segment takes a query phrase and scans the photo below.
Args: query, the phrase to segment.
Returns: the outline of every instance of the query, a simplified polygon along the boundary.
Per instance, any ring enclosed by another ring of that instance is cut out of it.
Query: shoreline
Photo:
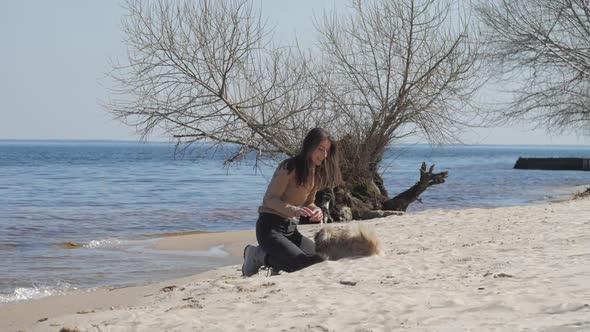
[[[89,292],[94,290],[141,286],[148,284],[171,280],[201,273],[224,266],[241,263],[242,259],[243,249],[247,244],[256,244],[255,229],[250,229],[211,231],[197,230],[158,233],[146,235],[132,236],[123,240],[144,240],[154,242],[145,246],[145,250],[165,252],[186,256],[195,253],[197,258],[207,252],[214,252],[214,256],[205,257],[223,256],[223,263],[213,265],[200,269],[149,281],[117,284],[110,284],[58,290],[54,294],[0,303],[0,306],[6,304],[13,304],[42,299],[49,296],[59,296],[79,292]],[[576,194],[584,192],[590,185],[579,185],[577,186],[568,186],[543,188],[546,195],[542,198],[531,200],[528,204],[522,205],[492,206],[483,206],[478,208],[487,209],[508,208],[512,207],[550,204],[571,201]],[[458,209],[452,207],[447,209],[435,208],[424,210],[410,211],[409,214],[424,213],[439,210],[459,211],[479,207],[466,207]],[[59,245],[68,249],[73,249],[67,246],[71,242],[66,242]],[[299,225],[300,229],[307,227],[314,227],[314,225]],[[75,248],[83,245],[74,242]]]
[[[155,243],[150,246],[151,249],[169,251],[206,251],[212,248],[221,246],[223,250],[229,254],[231,258],[242,259],[242,252],[246,244],[251,244],[256,243],[255,230],[226,231],[220,232],[205,232],[197,233],[193,232],[179,233],[173,236],[160,237]]]
[[[298,272],[269,277],[263,272],[251,278],[241,278],[240,265],[230,265],[187,277],[146,285],[82,292],[0,305],[0,330],[15,331],[22,329],[29,331],[59,330],[63,326],[76,327],[83,331],[114,330],[277,330],[290,328],[316,330],[407,330],[424,331],[442,329],[579,331],[590,328],[590,293],[586,283],[590,276],[590,250],[590,200],[581,200],[488,209],[475,208],[460,210],[440,209],[363,221],[380,239],[385,252],[383,256],[321,263]],[[184,235],[163,238],[154,245],[162,250],[198,250],[213,243],[228,246],[226,251],[241,258],[242,244],[255,243],[254,230]],[[311,236],[319,225],[304,225],[299,227],[304,235]]]
[[[224,274],[234,275],[241,278],[241,266],[243,250],[247,244],[256,244],[255,229],[249,230],[212,232],[196,231],[173,233],[166,233],[148,248],[156,250],[189,252],[194,251],[206,251],[220,246],[234,260],[234,264],[225,265],[188,276],[170,279],[154,283],[104,287],[93,289],[83,289],[66,291],[65,293],[7,303],[0,303],[0,331],[27,331],[39,323],[45,322],[51,317],[60,316],[70,313],[75,313],[81,316],[103,310],[108,310],[141,304],[145,298],[164,292],[169,292],[162,289],[190,282],[196,279],[218,278]],[[305,235],[310,236],[319,229],[319,225],[298,225],[299,230]],[[59,328],[53,324],[49,323],[48,327]]]

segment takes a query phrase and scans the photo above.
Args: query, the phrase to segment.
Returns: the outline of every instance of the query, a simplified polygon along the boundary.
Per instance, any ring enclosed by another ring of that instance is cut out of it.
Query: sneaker
[[[242,275],[248,277],[249,277],[259,272],[260,268],[264,265],[264,259],[266,254],[261,248],[257,246],[247,245],[244,250],[243,256],[244,258],[244,262],[242,266]]]

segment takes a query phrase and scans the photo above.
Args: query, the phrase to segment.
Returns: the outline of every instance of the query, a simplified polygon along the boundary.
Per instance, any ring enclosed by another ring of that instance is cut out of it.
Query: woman
[[[271,268],[274,272],[283,271],[291,272],[299,270],[323,260],[321,256],[315,254],[315,245],[313,241],[301,235],[297,229],[296,219],[308,217],[311,222],[319,222],[323,220],[323,211],[314,204],[315,196],[318,189],[333,187],[340,182],[341,176],[338,161],[338,154],[336,145],[325,129],[314,128],[306,135],[299,154],[282,162],[277,168],[267,189],[262,205],[259,209],[259,218],[256,225],[256,235],[259,246],[247,245],[244,251],[244,263],[242,267],[243,276],[250,276],[257,273],[263,265]]]

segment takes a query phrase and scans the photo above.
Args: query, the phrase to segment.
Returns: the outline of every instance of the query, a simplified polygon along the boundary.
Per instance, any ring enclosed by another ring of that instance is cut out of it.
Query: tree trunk
[[[420,169],[420,180],[410,188],[391,199],[389,198],[381,177],[379,174],[374,174],[372,182],[361,184],[357,184],[345,183],[338,187],[331,190],[328,189],[320,192],[316,196],[316,205],[324,207],[325,215],[328,210],[330,212],[326,222],[342,222],[354,219],[365,219],[374,214],[367,213],[374,210],[406,211],[409,205],[414,202],[420,200],[419,196],[430,186],[444,183],[447,176],[448,172],[433,173],[434,164],[427,170],[426,164],[423,162]]]

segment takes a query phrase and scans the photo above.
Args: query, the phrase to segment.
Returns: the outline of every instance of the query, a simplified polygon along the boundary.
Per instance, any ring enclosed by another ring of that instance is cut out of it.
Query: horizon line
[[[0,138],[0,142],[67,142],[90,143],[96,142],[115,143],[138,143],[145,144],[156,143],[177,144],[173,141],[167,140],[145,140],[139,139],[135,140],[129,139],[71,139],[59,138],[55,139],[35,138],[27,139],[29,138]],[[421,142],[423,143],[392,143],[392,145],[401,145],[405,146],[410,145],[427,145],[435,147],[438,146],[522,146],[541,147],[545,146],[564,147],[578,147],[589,146],[586,144],[522,144],[484,143],[447,143],[441,144],[427,143]]]

